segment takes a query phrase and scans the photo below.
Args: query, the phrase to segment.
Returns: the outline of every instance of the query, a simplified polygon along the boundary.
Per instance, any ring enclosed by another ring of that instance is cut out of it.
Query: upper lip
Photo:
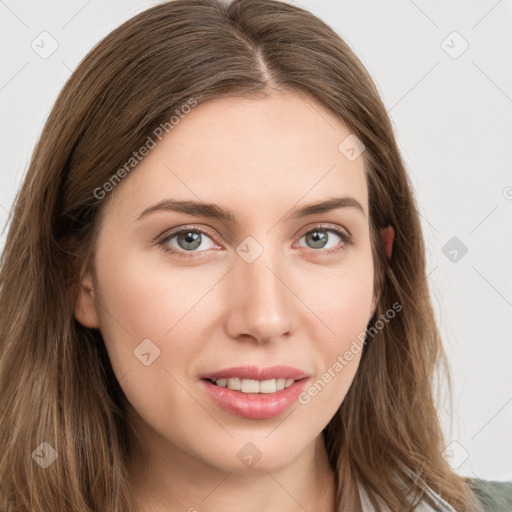
[[[281,365],[279,366],[266,367],[248,366],[244,366],[228,368],[214,372],[202,375],[201,378],[205,379],[216,380],[222,378],[236,378],[256,380],[260,381],[281,378],[299,380],[310,376],[305,372],[293,367]]]

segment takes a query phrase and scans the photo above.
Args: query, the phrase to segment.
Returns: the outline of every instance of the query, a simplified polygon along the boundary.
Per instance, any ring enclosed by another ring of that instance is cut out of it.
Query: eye
[[[185,253],[204,252],[202,251],[196,251],[202,244],[204,249],[209,249],[218,247],[203,229],[198,229],[194,227],[183,229],[170,234],[158,243],[164,251],[174,254],[178,254],[179,256],[188,257],[193,256]],[[212,245],[204,247],[204,240],[209,240]],[[170,243],[175,239],[174,244]]]
[[[221,248],[211,239],[216,237],[211,231],[206,231],[204,227],[191,226],[173,232],[157,243],[164,252],[170,253],[185,258],[194,257],[195,253],[201,253],[213,248],[217,249]],[[339,252],[354,244],[351,237],[345,230],[335,225],[318,225],[303,234],[299,240],[305,239],[308,245],[304,246],[294,242],[293,247],[309,247],[312,251],[321,254],[329,254]],[[202,245],[204,250],[198,250]],[[205,246],[206,240],[210,243]]]
[[[305,239],[306,245],[294,244],[294,247],[308,247],[313,250],[328,254],[340,251],[352,245],[352,240],[349,234],[345,231],[338,227],[335,227],[319,225],[303,234],[300,240]],[[342,244],[336,242],[336,239],[342,240]]]

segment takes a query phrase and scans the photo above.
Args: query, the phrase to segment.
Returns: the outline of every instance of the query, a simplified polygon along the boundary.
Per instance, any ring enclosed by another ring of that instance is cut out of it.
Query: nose
[[[254,262],[249,263],[242,258],[235,258],[234,269],[230,272],[229,291],[229,297],[226,303],[228,308],[226,329],[234,339],[249,337],[263,344],[279,340],[290,333],[293,327],[293,317],[294,295],[289,286],[289,273],[284,270],[285,266],[283,257],[265,250]]]

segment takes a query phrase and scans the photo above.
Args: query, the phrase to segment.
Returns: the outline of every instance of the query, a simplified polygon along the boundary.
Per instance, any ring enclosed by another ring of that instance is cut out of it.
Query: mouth
[[[217,372],[202,376],[199,382],[206,393],[220,408],[236,416],[251,419],[264,419],[278,416],[291,406],[297,399],[309,378],[308,374],[298,369],[286,366],[277,366],[269,368],[262,368],[246,366],[222,370]]]
[[[288,388],[301,379],[296,380],[289,378],[265,379],[267,380],[243,379],[239,377],[235,377],[233,378],[205,379],[203,380],[207,380],[216,386],[247,394],[271,394],[282,390]]]
[[[280,380],[284,379],[286,385],[286,381],[292,379],[296,381],[310,376],[308,373],[300,369],[284,365],[279,365],[270,367],[246,366],[233,367],[205,374],[201,376],[204,379],[208,379],[215,382],[219,380],[226,379],[237,378],[241,380],[255,380],[260,382],[268,380]]]

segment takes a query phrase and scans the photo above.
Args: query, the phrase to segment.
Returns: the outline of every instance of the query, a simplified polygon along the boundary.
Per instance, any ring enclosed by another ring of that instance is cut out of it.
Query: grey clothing
[[[426,500],[422,500],[414,509],[414,512],[457,512],[451,505],[446,502],[443,498],[427,485],[423,482],[424,492],[433,498],[435,504],[435,508],[427,503]],[[371,503],[363,486],[359,483],[359,488],[360,496],[364,512],[375,512],[375,509]],[[383,510],[389,511],[389,509],[382,503]],[[411,475],[414,473],[410,470],[407,470]]]

